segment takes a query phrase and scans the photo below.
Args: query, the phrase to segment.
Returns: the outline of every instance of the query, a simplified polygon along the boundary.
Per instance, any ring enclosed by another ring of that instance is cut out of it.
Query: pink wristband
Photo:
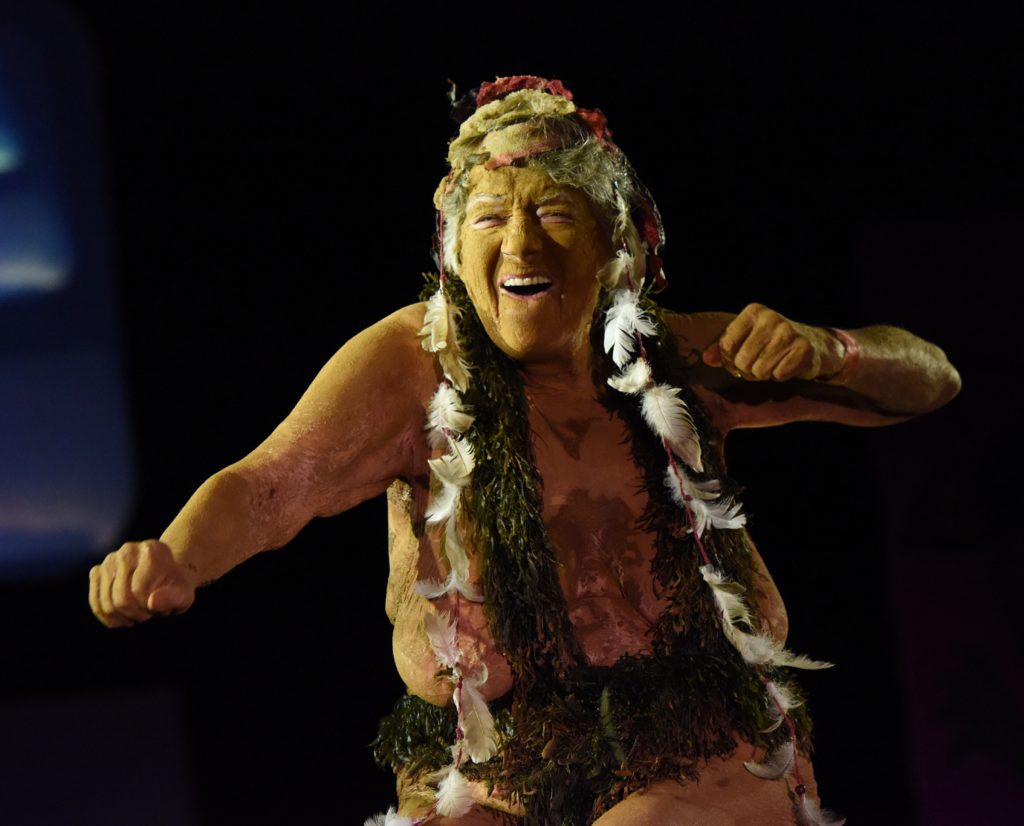
[[[836,328],[826,328],[842,342],[844,348],[843,363],[837,372],[828,377],[822,377],[818,380],[836,384],[842,384],[849,378],[849,374],[855,367],[860,358],[861,349],[859,343],[851,334],[844,330]]]

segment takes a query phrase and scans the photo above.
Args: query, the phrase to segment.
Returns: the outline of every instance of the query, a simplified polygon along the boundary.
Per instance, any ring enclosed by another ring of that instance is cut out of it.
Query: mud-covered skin
[[[90,571],[90,605],[101,623],[118,628],[189,608],[197,586],[217,578],[256,553],[283,546],[314,517],[338,514],[393,487],[389,501],[391,570],[387,606],[394,625],[394,660],[410,691],[438,704],[450,701],[450,686],[438,677],[421,621],[427,612],[457,609],[449,597],[432,603],[414,593],[417,579],[439,579],[444,572],[436,535],[422,531],[428,481],[424,410],[439,380],[436,361],[419,344],[423,306],[405,307],[356,335],[328,362],[284,422],[252,453],[207,480],[157,541],[128,542]],[[468,219],[459,229],[461,275],[485,329],[498,346],[520,365],[528,400],[538,468],[543,478],[543,516],[558,560],[562,585],[581,645],[593,664],[610,664],[625,653],[641,654],[649,648],[647,629],[664,604],[651,579],[652,537],[635,528],[645,502],[625,427],[598,403],[591,376],[590,324],[597,296],[597,268],[612,254],[593,213],[579,199],[529,168],[475,173]],[[670,333],[693,368],[689,384],[705,403],[717,432],[810,419],[865,425],[887,424],[939,407],[956,394],[960,380],[939,349],[900,329],[881,327],[852,331],[859,356],[849,361],[831,330],[795,323],[763,305],[751,303],[737,315],[710,313],[669,318]],[[603,815],[602,826],[624,823],[784,823],[774,815],[749,819],[751,794],[777,811],[787,805],[782,782],[753,782],[742,772],[743,744],[734,757],[709,764],[700,784],[657,784]],[[469,660],[488,666],[484,696],[494,698],[511,689],[510,669],[493,647],[483,606],[462,602],[458,606],[462,646]],[[778,638],[784,638],[786,623],[781,601],[762,564],[759,608]],[[405,811],[419,804],[410,794],[402,795]],[[694,816],[676,819],[687,805]],[[707,780],[717,772],[725,784]]]
[[[647,502],[640,474],[632,460],[625,425],[596,401],[596,390],[583,397],[557,388],[527,390],[538,466],[543,479],[544,520],[558,558],[561,582],[574,628],[592,665],[609,665],[624,655],[650,653],[650,626],[667,604],[667,594],[659,594],[649,568],[654,555],[653,534],[638,531],[637,521]],[[394,653],[399,672],[412,692],[435,704],[447,703],[452,695],[449,683],[436,677],[437,667],[422,627],[425,611],[456,611],[455,597],[446,597],[430,602],[412,590],[417,579],[445,579],[436,530],[418,531],[427,501],[425,472],[411,483],[395,482],[388,495],[389,529],[393,536],[387,610],[394,625]],[[489,677],[482,691],[491,700],[512,688],[509,666],[493,646],[482,605],[458,599],[461,643],[470,663],[485,663]],[[782,600],[761,560],[760,610],[777,637],[785,638],[786,616]]]
[[[608,666],[624,655],[649,653],[651,623],[667,604],[668,594],[659,593],[649,569],[654,555],[654,536],[636,527],[647,498],[639,471],[632,459],[626,425],[598,402],[594,386],[536,382],[526,388],[536,458],[543,481],[544,518],[559,564],[561,583],[575,631],[591,664]],[[417,579],[443,579],[447,573],[435,529],[423,530],[428,478],[425,465],[411,482],[394,482],[388,493],[391,566],[386,607],[394,626],[393,647],[396,665],[410,691],[437,705],[451,702],[451,682],[437,676],[437,665],[424,633],[422,620],[425,612],[459,612],[461,644],[470,664],[485,664],[489,676],[482,692],[490,701],[512,689],[511,671],[505,659],[494,649],[483,606],[449,596],[431,602],[414,591]],[[702,796],[690,806],[732,797],[749,775],[740,764],[752,754],[744,743],[731,760],[715,761],[716,771],[730,780],[725,785],[701,784]],[[787,626],[783,601],[759,557],[760,574],[758,607],[776,636],[784,640]],[[404,814],[426,811],[432,795],[412,778],[404,778],[400,784]],[[641,805],[659,812],[678,783],[650,795]],[[489,797],[481,784],[475,784],[476,798],[488,808],[509,806],[500,793]],[[779,811],[790,810],[785,787],[773,782],[773,798]],[[697,389],[711,411],[724,410],[711,391]],[[481,811],[457,822],[490,822],[488,813]],[[764,797],[763,781],[756,781],[757,799]],[[641,815],[633,802],[630,817]],[[475,580],[478,570],[475,558],[471,571]],[[746,777],[735,775],[737,766]]]

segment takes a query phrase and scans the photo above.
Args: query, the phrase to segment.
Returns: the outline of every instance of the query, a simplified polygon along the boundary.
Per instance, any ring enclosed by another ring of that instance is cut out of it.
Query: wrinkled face
[[[587,198],[576,190],[555,184],[544,170],[527,167],[504,167],[489,171],[480,166],[471,171],[466,217],[459,233],[460,274],[487,334],[504,353],[526,364],[569,362],[587,350],[589,329],[599,290],[596,272],[611,256],[610,238],[600,225]]]

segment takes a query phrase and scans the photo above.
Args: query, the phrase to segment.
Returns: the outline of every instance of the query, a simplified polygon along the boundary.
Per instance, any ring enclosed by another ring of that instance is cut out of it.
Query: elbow
[[[948,403],[959,394],[962,386],[961,378],[959,373],[950,363],[948,366],[948,373],[946,383],[946,394],[943,398],[942,404]]]
[[[960,374],[940,350],[937,368],[934,373],[932,392],[932,401],[923,412],[928,412],[939,409],[951,401],[959,394],[962,384]]]

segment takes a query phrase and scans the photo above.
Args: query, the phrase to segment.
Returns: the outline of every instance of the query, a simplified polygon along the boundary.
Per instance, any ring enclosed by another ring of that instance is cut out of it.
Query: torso
[[[632,459],[626,425],[598,402],[593,386],[587,392],[548,391],[526,388],[537,464],[543,480],[544,520],[560,565],[561,583],[577,638],[592,665],[610,665],[625,654],[644,654],[650,651],[649,627],[667,603],[667,595],[659,593],[649,569],[654,555],[653,535],[640,530],[636,523],[647,502],[639,471]],[[393,645],[396,664],[410,691],[438,705],[451,701],[451,683],[436,676],[438,669],[421,624],[425,613],[456,610],[456,599],[447,596],[432,602],[418,595],[413,586],[418,579],[444,579],[447,569],[442,560],[435,530],[418,531],[428,499],[427,449],[424,441],[421,457],[416,457],[423,471],[409,481],[395,481],[388,493],[390,564],[387,611],[394,625]],[[471,662],[487,665],[488,679],[482,690],[489,700],[505,694],[513,685],[509,665],[493,646],[483,606],[459,598],[458,605],[461,644]],[[777,636],[785,637],[785,614],[781,599],[762,565],[762,598],[759,606]],[[474,561],[473,578],[479,574]]]
[[[649,568],[654,554],[654,537],[636,528],[647,501],[639,471],[632,461],[626,426],[592,398],[569,399],[528,393],[538,467],[543,479],[544,520],[559,562],[560,578],[574,630],[591,665],[610,665],[625,654],[649,653],[649,630],[668,600],[657,593]]]

